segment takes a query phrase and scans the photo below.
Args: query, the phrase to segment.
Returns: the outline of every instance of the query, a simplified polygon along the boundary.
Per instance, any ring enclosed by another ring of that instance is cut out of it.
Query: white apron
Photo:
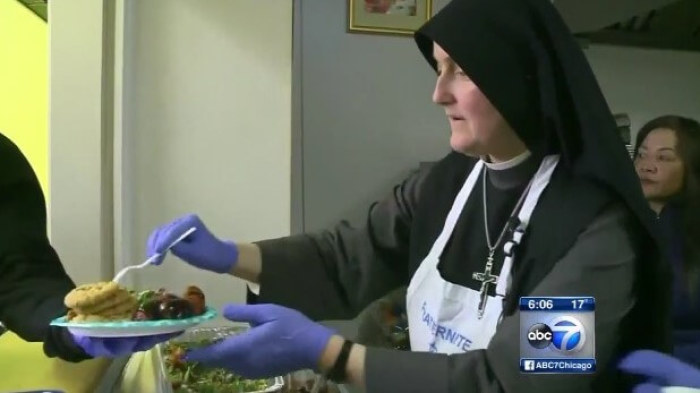
[[[482,171],[484,163],[480,160],[474,167],[457,196],[447,217],[441,233],[411,279],[407,290],[406,301],[411,351],[434,352],[450,354],[486,348],[495,332],[502,315],[502,301],[510,285],[510,274],[514,248],[522,238],[532,213],[542,192],[547,186],[559,159],[558,155],[545,157],[534,177],[518,215],[521,224],[513,231],[512,238],[504,244],[505,258],[501,271],[491,273],[499,275],[496,284],[496,296],[488,296],[481,318],[477,316],[480,302],[480,292],[475,290],[448,282],[442,278],[437,268],[439,260],[473,188]]]

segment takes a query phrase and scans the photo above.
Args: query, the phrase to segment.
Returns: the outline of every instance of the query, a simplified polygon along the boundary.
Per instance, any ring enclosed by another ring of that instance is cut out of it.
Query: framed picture
[[[367,33],[411,35],[432,16],[432,0],[348,0],[349,24],[348,31],[353,32],[363,32]]]

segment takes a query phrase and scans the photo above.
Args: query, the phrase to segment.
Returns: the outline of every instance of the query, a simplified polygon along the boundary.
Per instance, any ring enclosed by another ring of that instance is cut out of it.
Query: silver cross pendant
[[[480,293],[480,300],[478,310],[478,319],[482,319],[483,315],[484,315],[486,303],[488,298],[488,291],[489,285],[496,285],[499,276],[491,274],[492,267],[493,263],[493,256],[495,252],[491,251],[487,260],[484,272],[474,272],[472,276],[473,279],[481,282]]]

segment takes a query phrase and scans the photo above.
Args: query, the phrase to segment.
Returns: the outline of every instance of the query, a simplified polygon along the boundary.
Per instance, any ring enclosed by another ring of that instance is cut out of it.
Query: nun
[[[248,244],[219,240],[196,215],[187,215],[153,230],[146,247],[149,255],[163,251],[172,240],[192,225],[199,229],[171,251],[193,266],[219,273],[226,273],[259,284],[259,293],[245,305],[228,304],[223,313],[228,319],[251,323],[250,331],[188,354],[189,359],[224,367],[248,377],[278,375],[295,369],[314,368],[333,380],[353,384],[372,392],[620,392],[627,387],[614,368],[619,357],[633,349],[669,350],[670,271],[662,261],[651,215],[614,120],[586,58],[549,0],[453,0],[415,33],[415,41],[436,76],[433,101],[444,109],[450,129],[451,153],[394,188],[388,198],[372,206],[365,227],[357,229],[342,225],[320,233],[306,234]],[[519,366],[521,339],[519,301],[520,296],[594,296],[596,301],[595,340],[596,371],[589,375],[522,375]],[[353,317],[371,302],[404,285],[411,351],[369,347],[351,342],[315,321]]]

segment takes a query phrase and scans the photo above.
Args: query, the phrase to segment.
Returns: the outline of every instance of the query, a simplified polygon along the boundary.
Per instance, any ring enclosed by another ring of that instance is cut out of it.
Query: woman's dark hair
[[[683,252],[684,268],[689,288],[692,292],[697,277],[700,271],[700,123],[693,119],[676,115],[664,115],[647,122],[637,134],[634,152],[636,158],[640,146],[651,131],[662,128],[674,130],[677,140],[676,148],[682,161],[684,169],[684,175],[682,188],[678,195],[673,197],[673,203],[681,209],[683,237]]]

